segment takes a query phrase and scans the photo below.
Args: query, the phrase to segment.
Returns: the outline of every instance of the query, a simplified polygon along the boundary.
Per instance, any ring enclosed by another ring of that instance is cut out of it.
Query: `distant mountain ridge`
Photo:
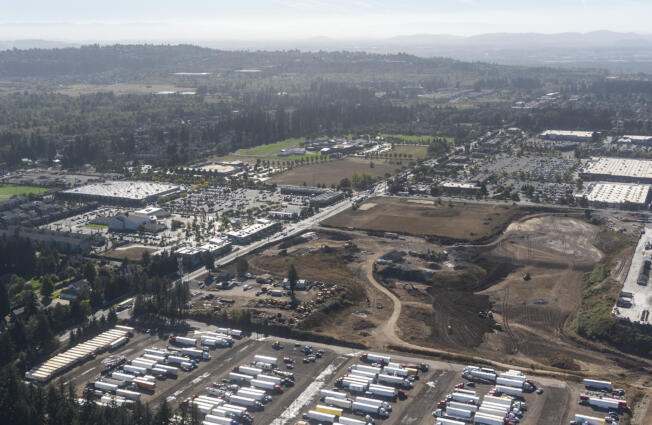
[[[50,49],[57,48],[76,47],[80,46],[80,43],[72,43],[48,40],[32,39],[27,39],[23,40],[0,40],[0,50],[19,49]]]
[[[602,68],[614,72],[643,72],[652,74],[652,35],[629,32],[595,31],[586,33],[570,32],[550,34],[532,33],[491,33],[468,36],[458,36],[447,34],[415,34],[376,39],[339,39],[322,36],[292,40],[197,40],[190,43],[199,46],[233,51],[238,50],[256,51],[299,50],[304,52],[327,51],[343,51],[385,54],[405,53],[425,58],[444,57],[465,61],[480,61],[505,65],[546,66],[580,68]],[[18,40],[14,41],[0,41],[0,50],[16,49],[77,47],[83,44],[43,40]],[[189,44],[172,40],[161,40],[161,43]],[[106,45],[114,43],[108,41],[99,44]]]

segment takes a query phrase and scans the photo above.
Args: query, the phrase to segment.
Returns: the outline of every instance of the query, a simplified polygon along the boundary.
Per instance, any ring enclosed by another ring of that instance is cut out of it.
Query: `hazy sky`
[[[104,0],[0,0],[0,39],[7,40],[33,38],[67,41],[190,41],[224,39],[254,40],[259,39],[283,40],[319,36],[343,38],[378,38],[419,33],[468,35],[491,32],[538,32],[549,33],[570,31],[585,32],[603,29],[618,31],[650,33],[649,20],[652,15],[652,0],[372,0]]]

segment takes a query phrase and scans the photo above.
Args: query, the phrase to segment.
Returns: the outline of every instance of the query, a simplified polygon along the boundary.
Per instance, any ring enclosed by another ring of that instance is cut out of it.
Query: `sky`
[[[323,36],[342,39],[386,38],[399,35],[436,34],[470,35],[500,32],[530,32],[549,33],[606,30],[628,32],[650,33],[649,19],[652,15],[652,0],[352,0],[71,0],[0,0],[0,40],[39,39],[78,42],[118,42],[122,41],[183,42],[214,40],[292,40]]]

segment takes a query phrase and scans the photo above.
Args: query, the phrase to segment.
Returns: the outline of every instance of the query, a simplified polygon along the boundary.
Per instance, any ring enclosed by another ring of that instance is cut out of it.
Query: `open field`
[[[39,194],[48,190],[40,187],[30,186],[25,186],[7,185],[5,186],[0,186],[0,200],[10,199],[12,196],[19,195]]]
[[[172,84],[158,83],[144,84],[130,83],[117,83],[115,84],[75,84],[59,87],[56,91],[61,94],[72,96],[77,96],[102,92],[112,92],[117,95],[134,94],[148,94],[160,92],[194,92],[196,88],[186,87],[179,87]]]
[[[433,236],[446,239],[463,240],[477,240],[487,238],[500,232],[514,219],[524,214],[524,211],[509,205],[489,205],[454,203],[444,203],[440,205],[411,202],[407,199],[395,198],[374,198],[365,202],[375,204],[370,208],[360,208],[356,210],[347,210],[327,220],[323,224],[327,226],[385,232],[394,232],[417,235]]]
[[[345,177],[350,179],[355,173],[364,173],[376,178],[385,176],[386,173],[392,174],[401,166],[378,160],[373,161],[374,167],[370,168],[370,161],[359,158],[348,157],[343,159],[300,167],[296,167],[291,170],[275,176],[270,181],[279,184],[288,184],[301,185],[305,183],[311,186],[319,184],[332,185],[336,185]]]
[[[454,141],[453,137],[446,136],[428,135],[417,135],[395,134],[380,134],[385,138],[390,141],[402,141],[408,143],[421,143],[425,144],[429,143],[433,139],[446,139],[450,144]]]
[[[105,253],[103,256],[109,259],[122,260],[127,260],[131,262],[140,262],[144,253],[147,252],[153,254],[156,250],[156,249],[139,246],[125,246],[117,249],[114,249]]]
[[[407,156],[409,160],[422,160],[428,158],[428,148],[425,146],[398,145],[397,145],[395,145],[393,149],[388,153],[393,154],[398,154],[404,157]]]
[[[291,138],[274,143],[270,144],[257,146],[252,148],[244,149],[240,149],[235,152],[235,155],[242,156],[267,157],[268,156],[275,155],[282,151],[282,150],[299,146],[300,142],[305,141],[305,138]]]

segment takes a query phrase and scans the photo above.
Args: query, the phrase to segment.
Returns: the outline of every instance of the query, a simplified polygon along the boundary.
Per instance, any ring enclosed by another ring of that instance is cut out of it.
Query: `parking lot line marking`
[[[246,345],[239,350],[238,353],[240,353],[246,350],[247,349],[249,344]]]
[[[344,357],[338,356],[332,363],[328,365],[300,395],[273,421],[272,421],[270,425],[284,425],[299,414],[301,409],[308,405],[330,377],[347,359]]]
[[[232,357],[227,357],[229,358],[226,358],[224,362],[228,362],[232,360]]]
[[[92,368],[87,370],[81,373],[80,376],[82,376],[89,373],[90,372],[95,369],[97,368],[95,367]]]

